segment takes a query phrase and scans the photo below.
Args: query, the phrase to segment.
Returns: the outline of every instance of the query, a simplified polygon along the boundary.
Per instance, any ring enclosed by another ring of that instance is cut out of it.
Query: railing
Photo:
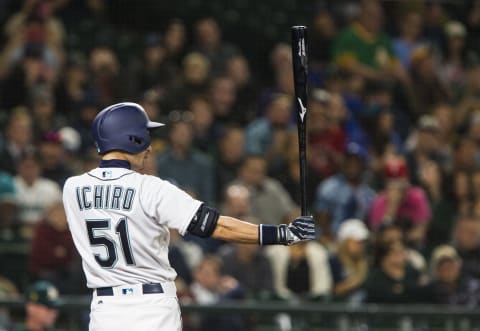
[[[182,304],[182,312],[187,322],[190,316],[203,317],[208,316],[239,317],[248,320],[249,327],[246,331],[338,331],[439,331],[480,331],[480,308],[473,309],[457,307],[422,305],[383,305],[367,304],[354,307],[338,303],[306,303],[260,302],[225,302],[213,305]],[[88,313],[90,301],[90,297],[63,297],[65,304],[61,307],[62,317],[60,324],[65,330],[74,331],[82,330],[81,325]],[[0,302],[0,307],[9,309],[18,316],[23,307],[23,302],[19,300],[5,300]],[[186,325],[185,331],[196,330]],[[209,331],[225,331],[212,329]]]

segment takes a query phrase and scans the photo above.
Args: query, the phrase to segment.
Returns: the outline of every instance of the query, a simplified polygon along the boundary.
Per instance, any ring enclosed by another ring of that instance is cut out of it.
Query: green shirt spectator
[[[398,59],[395,57],[393,48],[390,38],[382,31],[383,19],[383,11],[379,2],[375,1],[365,1],[361,3],[359,19],[340,33],[334,42],[333,51],[333,59],[337,66],[354,74],[359,75],[368,80],[394,80],[408,83],[409,78]]]
[[[338,37],[335,42],[333,49],[333,56],[337,65],[343,68],[350,68],[358,63],[360,63],[372,69],[383,69],[397,65],[397,60],[395,57],[390,39],[383,32],[376,35],[370,33],[360,24],[356,23],[345,29]]]

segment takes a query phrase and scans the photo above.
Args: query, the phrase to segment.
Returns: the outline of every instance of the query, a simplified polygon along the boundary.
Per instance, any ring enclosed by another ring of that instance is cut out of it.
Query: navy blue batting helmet
[[[123,151],[134,154],[140,153],[148,148],[151,142],[151,139],[149,130],[162,126],[165,124],[150,121],[143,107],[138,104],[130,102],[124,102],[109,106],[97,114],[92,124],[92,132],[99,155],[104,154],[110,151],[117,150]]]

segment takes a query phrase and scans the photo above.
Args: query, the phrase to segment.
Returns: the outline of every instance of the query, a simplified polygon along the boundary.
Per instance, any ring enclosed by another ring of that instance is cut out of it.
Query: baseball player
[[[215,209],[192,197],[172,184],[157,177],[139,173],[151,150],[150,131],[164,124],[150,121],[142,106],[134,103],[124,102],[107,107],[98,114],[92,124],[92,131],[97,149],[102,158],[99,167],[81,175],[69,178],[64,185],[63,201],[70,229],[76,248],[81,256],[88,287],[93,289],[89,327],[91,331],[146,330],[172,331],[181,330],[181,317],[174,282],[177,273],[171,268],[168,260],[169,228],[176,229],[183,235],[187,233],[201,237],[211,237],[232,242],[266,245],[277,244],[289,245],[314,238],[314,222],[312,217],[299,217],[289,224],[275,225],[256,225],[222,215]]]

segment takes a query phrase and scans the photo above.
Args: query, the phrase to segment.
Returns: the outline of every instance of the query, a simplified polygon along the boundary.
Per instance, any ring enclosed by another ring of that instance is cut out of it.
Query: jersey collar
[[[99,168],[120,168],[131,169],[131,166],[129,161],[125,160],[113,159],[109,159],[111,160],[101,160],[99,166]]]

